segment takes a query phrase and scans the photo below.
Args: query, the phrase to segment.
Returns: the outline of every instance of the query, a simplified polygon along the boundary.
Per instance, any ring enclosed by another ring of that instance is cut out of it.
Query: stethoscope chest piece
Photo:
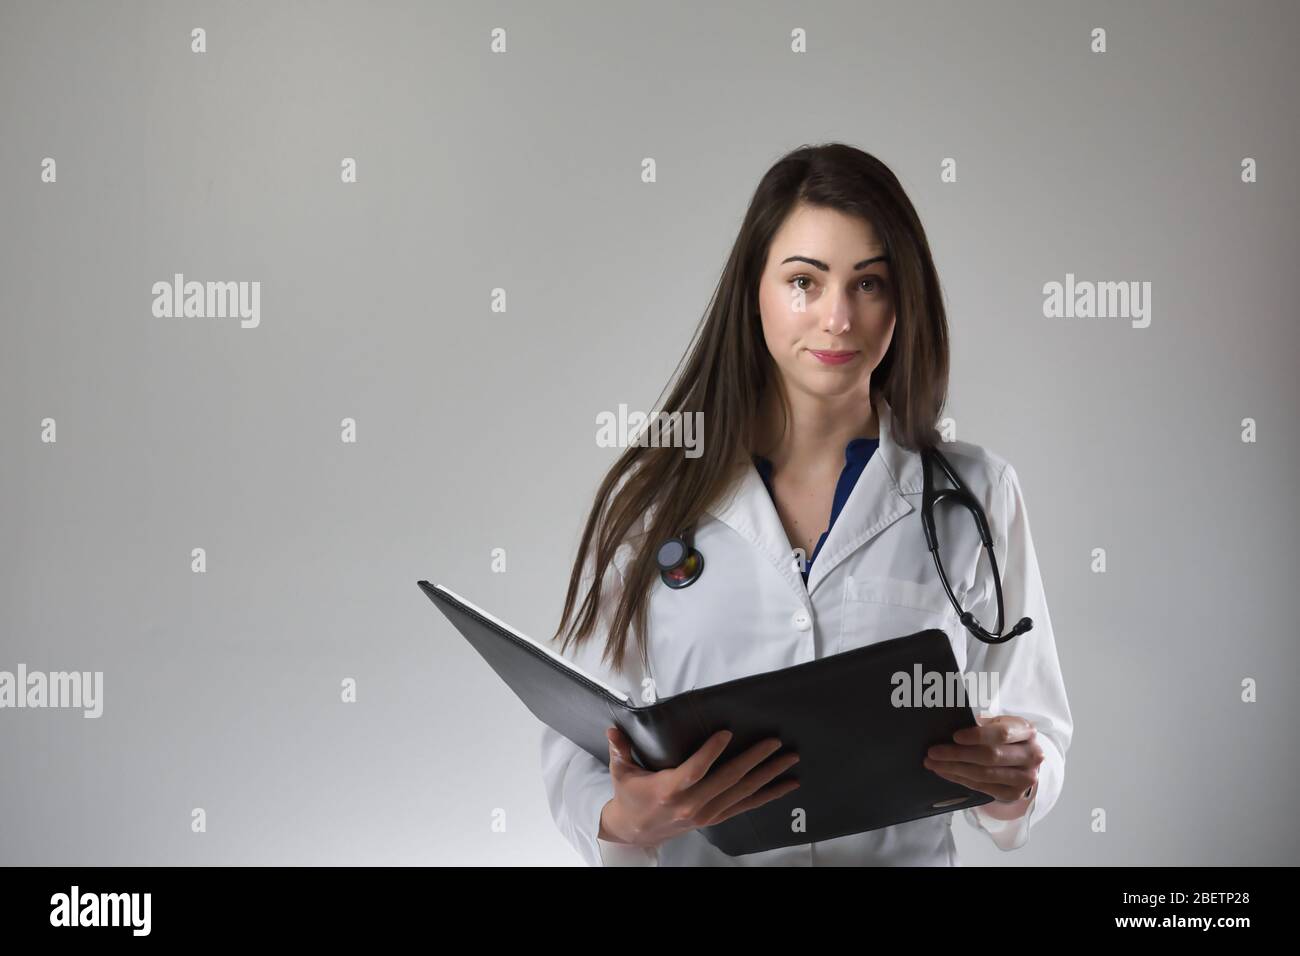
[[[689,586],[699,578],[703,570],[704,562],[702,554],[683,538],[673,537],[664,542],[658,550],[656,559],[662,581],[668,588],[677,589]]]

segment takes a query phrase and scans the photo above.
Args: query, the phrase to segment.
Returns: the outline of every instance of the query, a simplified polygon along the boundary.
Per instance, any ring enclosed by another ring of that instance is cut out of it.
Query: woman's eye
[[[869,293],[883,293],[887,287],[887,283],[883,279],[873,276],[869,276],[860,281],[863,283],[872,283],[874,287],[863,289]],[[794,277],[789,281],[802,291],[808,291],[808,287],[800,284],[802,282],[812,282],[811,277],[802,274]]]

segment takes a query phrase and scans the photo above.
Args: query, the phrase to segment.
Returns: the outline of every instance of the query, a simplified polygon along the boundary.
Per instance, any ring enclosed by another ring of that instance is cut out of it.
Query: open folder
[[[923,674],[961,675],[945,632],[933,628],[785,668],[686,691],[640,706],[625,693],[587,674],[549,647],[521,633],[442,586],[420,580],[421,589],[536,717],[608,766],[607,728],[615,724],[631,739],[637,764],[652,772],[681,765],[715,732],[727,728],[733,735],[715,768],[764,738],[780,738],[783,752],[798,752],[801,760],[775,780],[797,777],[802,786],[774,800],[700,831],[709,842],[731,856],[824,840],[990,803],[993,797],[937,776],[922,765],[927,748],[952,741],[954,731],[977,725],[970,706],[920,706],[920,695],[899,690]]]

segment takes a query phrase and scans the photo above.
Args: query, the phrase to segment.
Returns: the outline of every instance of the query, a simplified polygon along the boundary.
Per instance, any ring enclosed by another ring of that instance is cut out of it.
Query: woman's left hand
[[[954,744],[939,744],[929,748],[923,765],[940,776],[994,797],[1005,811],[1020,811],[1013,816],[1020,816],[1029,804],[1038,776],[1038,769],[1044,758],[1043,750],[1036,740],[1036,729],[1030,721],[1015,715],[1000,715],[995,717],[976,716],[978,726],[965,728],[953,733]]]

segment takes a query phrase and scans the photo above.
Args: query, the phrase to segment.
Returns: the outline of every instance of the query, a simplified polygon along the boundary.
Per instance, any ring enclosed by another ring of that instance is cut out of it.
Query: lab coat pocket
[[[839,646],[835,651],[840,652],[930,629],[943,630],[947,635],[959,668],[964,670],[966,659],[965,630],[938,582],[930,586],[899,578],[848,576],[845,581]]]

